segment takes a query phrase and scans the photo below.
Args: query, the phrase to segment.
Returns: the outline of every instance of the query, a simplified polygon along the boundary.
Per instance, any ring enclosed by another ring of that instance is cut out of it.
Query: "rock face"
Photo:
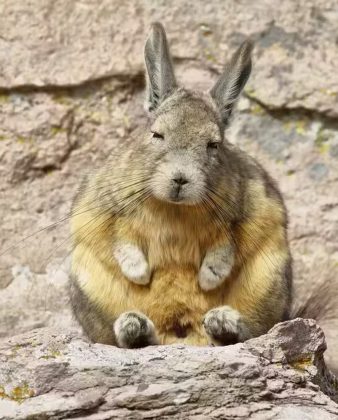
[[[72,328],[78,331],[81,331],[72,315],[71,309],[69,304],[68,289],[68,276],[66,272],[66,265],[55,264],[54,266],[47,266],[47,274],[34,274],[26,267],[21,267],[17,266],[13,270],[14,279],[7,288],[3,289],[0,295],[0,337],[5,337],[12,334],[17,334],[46,326],[55,327],[62,325],[68,329]]]
[[[257,158],[279,182],[290,216],[290,239],[294,261],[296,306],[302,306],[313,289],[317,300],[305,316],[317,318],[326,335],[328,344],[327,360],[338,370],[338,86],[337,78],[338,56],[337,42],[338,10],[336,0],[288,0],[272,3],[265,0],[249,1],[228,0],[152,2],[144,0],[123,1],[117,0],[45,1],[1,0],[0,8],[0,289],[0,336],[12,335],[43,326],[73,325],[67,306],[65,278],[46,268],[63,260],[69,251],[68,211],[82,174],[101,164],[108,154],[137,139],[136,129],[147,123],[143,111],[143,45],[151,21],[160,20],[167,29],[179,80],[188,87],[209,88],[232,50],[248,35],[256,41],[253,72],[227,137]],[[18,264],[30,267],[11,270]]]
[[[313,110],[338,117],[336,69],[338,65],[336,45],[336,28],[338,21],[338,13],[335,0],[288,1],[279,3],[272,8],[265,0],[243,2],[215,0],[207,3],[190,0],[183,3],[175,0],[168,5],[164,2],[152,3],[145,0],[135,0],[125,3],[118,0],[104,0],[97,4],[89,0],[75,2],[46,0],[42,4],[39,0],[15,2],[4,0],[1,6],[1,30],[0,61],[2,65],[0,84],[3,88],[73,86],[89,81],[112,77],[129,77],[142,69],[142,51],[145,34],[151,21],[162,20],[170,30],[175,57],[181,60],[198,60],[205,65],[216,67],[222,63],[224,54],[246,37],[251,36],[257,43],[257,71],[251,82],[252,95],[270,107],[279,108],[284,106]]]
[[[337,398],[337,382],[326,369],[322,356],[325,346],[324,334],[312,320],[296,320],[276,325],[267,335],[237,345],[225,347],[210,347],[160,346],[137,350],[125,350],[98,344],[93,345],[73,334],[51,329],[41,329],[0,342],[0,419],[69,419],[73,418],[94,419],[136,419],[151,418],[196,419],[237,418],[301,420],[305,418],[335,419],[338,415],[338,405],[328,397]]]

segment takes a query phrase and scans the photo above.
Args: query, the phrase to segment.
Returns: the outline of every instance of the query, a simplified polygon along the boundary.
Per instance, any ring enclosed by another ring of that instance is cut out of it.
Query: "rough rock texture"
[[[45,326],[56,327],[64,326],[68,329],[72,328],[79,332],[81,331],[73,317],[69,303],[67,266],[64,262],[63,265],[59,264],[49,265],[46,270],[46,274],[34,274],[26,267],[22,267],[16,266],[13,270],[14,279],[7,288],[0,293],[0,337],[5,337],[12,333],[17,334]]]
[[[205,419],[232,419],[236,418],[302,420],[307,418],[334,419],[338,417],[338,405],[329,398],[337,398],[337,381],[326,369],[322,356],[325,346],[324,334],[312,320],[298,320],[279,324],[266,335],[235,346],[215,347],[158,346],[139,350],[125,350],[98,344],[90,344],[74,334],[51,329],[40,329],[0,342],[0,419],[69,419],[73,418],[104,419],[142,419],[146,418]]]
[[[135,0],[128,2],[105,0],[98,3],[88,0],[69,2],[65,0],[56,2],[49,0],[44,1],[34,0],[30,2],[3,0],[1,7],[1,31],[0,60],[2,68],[0,82],[2,88],[11,89],[26,86],[44,87],[77,85],[86,81],[114,76],[129,76],[141,71],[144,35],[151,20],[162,20],[170,30],[175,56],[181,60],[199,61],[209,66],[215,67],[223,62],[223,54],[248,35],[257,41],[257,54],[259,58],[256,75],[251,84],[256,96],[263,102],[273,107],[301,107],[338,116],[336,69],[338,65],[336,30],[338,19],[336,0],[307,0],[281,2],[273,7],[265,0],[254,2],[247,0],[241,2],[216,0],[204,2],[174,0],[168,5],[163,0],[155,3],[145,0]],[[292,88],[286,86],[292,83]]]
[[[190,86],[209,88],[229,53],[248,35],[256,41],[253,72],[228,137],[260,160],[279,182],[290,214],[290,239],[294,259],[297,306],[301,305],[310,291],[317,287],[322,293],[318,299],[325,310],[312,309],[324,330],[328,341],[328,360],[335,361],[338,370],[338,118],[337,43],[338,9],[336,0],[288,0],[272,3],[266,0],[230,0],[153,2],[144,0],[121,1],[115,0],[44,1],[2,0],[0,8],[0,287],[10,286],[0,292],[0,335],[10,335],[29,330],[34,326],[57,325],[65,313],[63,325],[69,325],[63,277],[45,268],[53,261],[54,266],[64,259],[69,249],[67,217],[72,198],[79,184],[81,174],[100,164],[111,151],[117,152],[123,143],[137,141],[136,128],[145,122],[142,109],[143,93],[143,43],[151,21],[161,20],[167,28],[180,80]],[[29,269],[11,269],[17,264],[29,264]],[[330,285],[331,289],[322,288],[323,284]],[[51,229],[40,230],[51,224]]]

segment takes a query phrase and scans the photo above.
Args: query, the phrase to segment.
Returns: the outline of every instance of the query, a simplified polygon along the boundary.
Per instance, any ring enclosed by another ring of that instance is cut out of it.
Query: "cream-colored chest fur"
[[[177,267],[189,267],[198,270],[206,253],[208,248],[215,246],[222,236],[214,223],[210,220],[210,216],[205,212],[202,211],[198,212],[188,207],[164,208],[157,208],[153,206],[148,206],[141,209],[139,213],[133,222],[133,229],[137,234],[147,256],[149,265],[152,270]]]

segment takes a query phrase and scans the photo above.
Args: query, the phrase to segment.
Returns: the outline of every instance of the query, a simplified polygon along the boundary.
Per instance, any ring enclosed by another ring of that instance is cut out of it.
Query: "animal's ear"
[[[167,40],[164,28],[160,23],[153,23],[150,33],[145,45],[145,59],[147,74],[147,95],[145,107],[150,111],[156,109],[163,99],[171,93],[176,86],[176,81],[174,73]]]
[[[226,65],[222,74],[217,82],[210,92],[210,93],[220,110],[224,124],[226,125],[231,114],[235,103],[238,98],[248,79],[250,74],[252,65],[251,58],[251,53],[254,45],[249,41],[245,41],[234,54],[230,62]]]

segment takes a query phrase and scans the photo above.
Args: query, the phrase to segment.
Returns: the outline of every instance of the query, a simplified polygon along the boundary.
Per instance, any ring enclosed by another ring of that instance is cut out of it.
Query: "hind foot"
[[[207,334],[215,344],[219,345],[229,345],[244,341],[252,337],[247,326],[240,313],[229,306],[220,306],[222,307],[215,308],[207,312],[202,323]]]
[[[138,348],[158,344],[158,340],[156,336],[155,328],[153,322],[142,313],[134,311],[122,313],[116,320],[114,324],[114,330],[117,343],[119,347],[126,348]]]

